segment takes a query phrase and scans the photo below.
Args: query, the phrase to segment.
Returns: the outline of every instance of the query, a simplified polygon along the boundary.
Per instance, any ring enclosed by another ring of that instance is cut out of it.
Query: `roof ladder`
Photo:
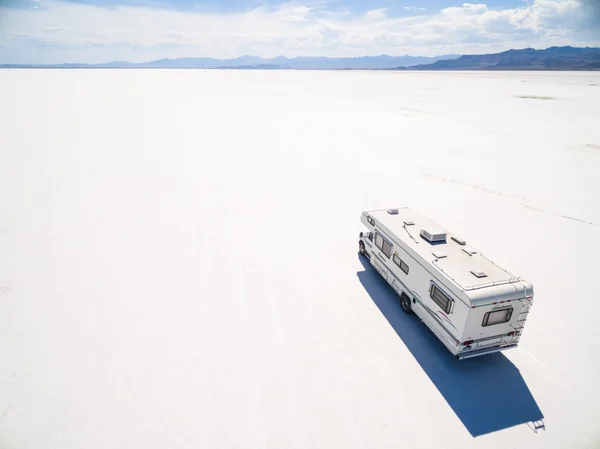
[[[525,299],[521,300],[523,306],[519,314],[516,324],[512,326],[515,331],[515,334],[512,343],[517,345],[522,335],[523,329],[529,313],[531,307],[533,303],[533,296],[526,296]]]

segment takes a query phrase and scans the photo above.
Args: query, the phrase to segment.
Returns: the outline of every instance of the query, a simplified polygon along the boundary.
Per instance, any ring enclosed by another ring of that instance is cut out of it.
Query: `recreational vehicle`
[[[462,359],[479,356],[516,347],[520,338],[533,301],[533,285],[514,275],[476,250],[463,239],[442,229],[429,219],[408,208],[362,212],[361,221],[368,230],[359,234],[359,250],[398,294],[402,311],[416,314],[458,359]]]

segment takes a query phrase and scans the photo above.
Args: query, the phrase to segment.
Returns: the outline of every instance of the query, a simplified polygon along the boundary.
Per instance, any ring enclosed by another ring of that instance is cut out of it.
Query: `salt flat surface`
[[[599,448],[600,289],[600,73],[451,73],[114,70],[3,70],[0,79],[0,448],[276,448]],[[356,252],[361,210],[409,205],[465,238],[489,256],[534,284],[536,300],[518,350],[458,363],[416,318],[404,316],[394,294]]]

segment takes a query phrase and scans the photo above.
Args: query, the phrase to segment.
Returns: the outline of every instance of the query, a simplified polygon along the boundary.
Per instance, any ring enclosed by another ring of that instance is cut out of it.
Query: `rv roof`
[[[447,239],[443,241],[430,243],[419,234],[422,228],[443,229],[433,221],[409,208],[399,208],[397,214],[392,215],[387,213],[387,209],[366,212],[380,223],[405,244],[411,248],[420,256],[437,267],[449,278],[466,290],[488,284],[499,284],[517,281],[516,277],[484,256],[478,251],[471,247],[467,248],[451,238],[453,234],[447,231]],[[414,222],[414,226],[405,226],[405,222]],[[442,259],[434,254],[446,254]]]

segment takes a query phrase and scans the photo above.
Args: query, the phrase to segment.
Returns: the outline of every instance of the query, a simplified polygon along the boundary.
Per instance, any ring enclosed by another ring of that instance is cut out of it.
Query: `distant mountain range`
[[[98,64],[90,64],[70,63],[45,65],[37,64],[0,64],[0,68],[165,68],[188,69],[237,69],[246,70],[250,69],[271,70],[281,69],[310,70],[387,70],[391,69],[404,70],[600,70],[600,48],[579,48],[567,46],[563,47],[553,47],[543,50],[536,50],[532,48],[517,50],[509,50],[501,53],[478,55],[444,55],[433,57],[409,56],[391,56],[387,55],[341,58],[317,57],[303,57],[289,58],[282,56],[271,58],[263,58],[255,56],[244,56],[232,59],[198,58],[163,59],[142,63],[133,63],[120,61]]]
[[[398,69],[415,70],[600,70],[600,48],[578,48],[567,46],[563,47],[553,47],[543,50],[537,50],[530,48],[519,50],[511,50],[496,54],[474,55],[464,55],[458,58],[445,60],[440,60],[433,63],[402,67]]]
[[[408,67],[419,64],[429,64],[440,60],[457,58],[461,55],[445,55],[433,57],[379,55],[381,56],[372,56],[345,58],[313,57],[304,57],[288,58],[284,56],[279,56],[275,58],[263,58],[255,56],[244,56],[233,59],[220,59],[199,57],[194,58],[163,59],[142,63],[134,63],[119,61],[100,64],[89,64],[71,63],[46,65],[40,64],[2,64],[0,68],[167,68],[190,69],[305,69],[322,70],[365,69],[392,69],[401,66]]]

